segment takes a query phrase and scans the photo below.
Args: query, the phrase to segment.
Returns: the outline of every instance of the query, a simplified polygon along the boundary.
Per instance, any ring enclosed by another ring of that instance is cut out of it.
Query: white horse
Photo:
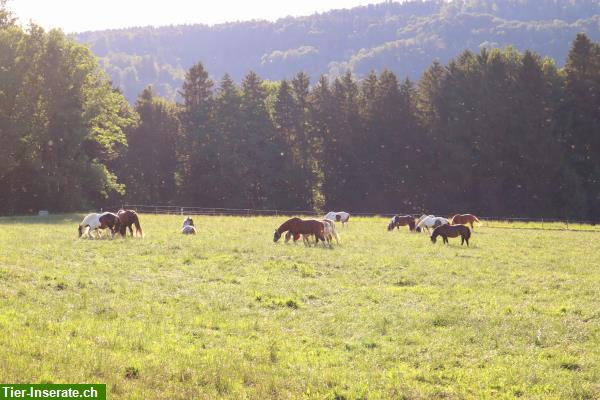
[[[81,237],[87,229],[87,234],[89,239],[93,238],[90,232],[94,231],[96,235],[96,238],[100,238],[100,231],[109,227],[100,221],[101,217],[110,213],[104,213],[100,214],[96,213],[91,213],[86,216],[79,225],[78,228],[79,237]],[[114,237],[114,231],[113,234]]]
[[[336,226],[334,221],[329,219],[322,219],[324,220],[320,220],[324,223],[324,236],[327,241],[331,247],[331,245],[332,239],[335,238],[337,244],[339,245],[339,237],[336,230]]]
[[[193,220],[189,217],[187,217],[184,221],[182,226],[181,233],[184,234],[191,234],[195,235],[196,233],[196,228],[195,228]]]
[[[449,224],[449,220],[443,217],[436,217],[432,215],[422,215],[419,219],[416,226],[417,230],[427,229],[427,232],[430,233],[430,228],[436,228],[442,225]]]
[[[327,219],[338,222],[342,222],[342,226],[344,227],[348,222],[350,217],[349,213],[343,211],[337,212],[330,211],[325,215],[324,219]]]

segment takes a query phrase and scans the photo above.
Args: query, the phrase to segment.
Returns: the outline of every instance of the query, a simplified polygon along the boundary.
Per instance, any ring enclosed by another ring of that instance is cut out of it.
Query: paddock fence
[[[121,206],[104,209],[105,211],[122,208],[135,210],[139,213],[190,216],[292,216],[296,215],[307,216],[321,216],[325,215],[311,210],[293,210],[221,208],[207,207],[193,207],[166,205],[121,204]],[[592,221],[546,218],[505,217],[491,216],[478,216],[481,221],[481,226],[488,228],[505,229],[548,230],[567,231],[600,232],[600,221]],[[366,217],[375,217],[390,218],[396,214],[411,215],[417,218],[423,213],[374,212],[350,212],[351,216]]]

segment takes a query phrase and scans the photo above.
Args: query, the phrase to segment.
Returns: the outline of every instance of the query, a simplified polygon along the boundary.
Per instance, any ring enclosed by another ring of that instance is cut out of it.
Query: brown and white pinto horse
[[[481,222],[475,215],[469,214],[456,214],[450,219],[452,225],[464,225],[468,224],[472,227],[470,228],[473,229],[473,224],[474,222],[480,224],[481,224]]]
[[[289,232],[291,237],[292,236],[296,241],[302,234],[305,244],[308,244],[307,235],[315,235],[317,245],[319,240],[326,242],[325,235],[325,227],[322,221],[312,219],[310,220],[303,220],[297,217],[293,217],[283,223],[280,227],[275,230],[273,239],[274,243],[278,241],[284,232]]]
[[[136,230],[135,235],[136,236],[139,234],[143,238],[143,232],[139,220],[138,214],[133,210],[124,210],[122,209],[117,212],[117,215],[121,223],[120,233],[124,238],[126,235],[126,229],[129,228],[131,236],[134,236],[134,233],[131,225],[135,225]]]
[[[410,232],[415,231],[416,227],[416,225],[415,218],[409,215],[400,216],[396,215],[391,219],[391,220],[389,224],[388,225],[388,231],[393,231],[393,229],[397,227],[398,231],[400,226],[406,226],[408,225]]]
[[[116,232],[121,229],[121,223],[117,215],[109,212],[106,212],[101,214],[95,213],[88,214],[79,225],[78,232],[79,237],[81,237],[87,228],[87,234],[90,239],[92,238],[91,231],[95,231],[96,235],[96,239],[100,237],[99,230],[109,228],[113,237]]]

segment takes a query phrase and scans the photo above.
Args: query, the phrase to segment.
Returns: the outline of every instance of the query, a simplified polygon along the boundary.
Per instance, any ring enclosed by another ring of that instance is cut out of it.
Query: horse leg
[[[132,225],[129,225],[128,228],[131,236],[133,237],[133,232]]]
[[[461,247],[463,245],[465,240],[464,236],[461,236]]]
[[[309,241],[307,237],[307,236],[308,235],[302,234],[303,243],[305,246],[309,246],[310,247]]]

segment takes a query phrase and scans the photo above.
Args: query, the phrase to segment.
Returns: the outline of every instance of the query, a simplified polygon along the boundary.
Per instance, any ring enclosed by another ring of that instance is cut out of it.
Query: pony
[[[181,233],[184,234],[190,234],[194,235],[197,233],[193,220],[189,217],[187,217],[184,221],[182,226]]]
[[[466,242],[467,246],[469,246],[469,239],[471,235],[469,228],[463,225],[454,225],[444,224],[434,229],[431,238],[432,243],[436,243],[437,236],[442,236],[443,240],[443,243],[448,244],[448,237],[456,237],[461,236],[461,245]]]
[[[428,215],[426,216],[424,215],[419,218],[419,221],[416,226],[416,230],[420,232],[423,228],[430,232],[430,228],[436,228],[442,225],[449,224],[448,219],[441,217],[436,217],[432,215]]]
[[[391,220],[389,224],[388,225],[388,231],[393,231],[394,228],[397,228],[399,231],[399,227],[408,225],[410,232],[415,231],[416,227],[415,218],[409,215],[400,216],[396,215],[391,219]]]
[[[335,222],[331,220],[327,219],[323,219],[321,220],[324,224],[324,236],[326,240],[330,247],[332,247],[332,242],[334,238],[339,246],[339,237],[336,230]],[[294,236],[291,231],[288,231],[285,236],[285,243],[289,243],[287,242],[293,237],[294,244],[302,235],[304,244],[309,243],[310,234],[302,234],[298,233]]]
[[[474,222],[480,225],[481,225],[481,221],[474,215],[470,214],[457,214],[450,218],[452,226],[453,225],[464,225],[468,224],[471,226],[471,230],[474,230],[473,224]]]
[[[273,240],[275,243],[279,240],[283,232],[289,232],[294,238],[294,242],[298,239],[300,235],[303,235],[303,240],[305,244],[309,245],[307,235],[315,235],[317,245],[319,240],[323,241],[325,244],[325,227],[322,221],[312,219],[310,220],[303,220],[297,217],[294,217],[286,221],[275,230]],[[287,234],[285,238],[290,238]]]
[[[115,233],[122,228],[121,223],[117,215],[109,212],[106,212],[101,214],[93,213],[87,215],[78,226],[78,237],[81,237],[86,229],[87,227],[87,232],[88,238],[92,239],[91,230],[95,231],[96,235],[96,238],[100,238],[99,229],[110,229],[111,233],[111,237],[114,237]]]
[[[332,220],[337,222],[341,222],[343,227],[348,223],[350,216],[350,214],[344,211],[336,212],[330,211],[325,215],[324,219],[327,219]]]
[[[337,244],[339,245],[339,237],[337,233],[335,222],[333,220],[325,219],[320,220],[325,224],[325,237],[330,245],[331,246],[332,239],[335,238]]]
[[[131,225],[135,225],[136,230],[135,234],[137,237],[138,233],[143,238],[143,232],[139,220],[138,214],[133,210],[124,210],[122,209],[117,212],[118,217],[121,222],[121,227],[119,232],[124,238],[126,235],[126,229],[128,228],[132,237],[134,233]]]

